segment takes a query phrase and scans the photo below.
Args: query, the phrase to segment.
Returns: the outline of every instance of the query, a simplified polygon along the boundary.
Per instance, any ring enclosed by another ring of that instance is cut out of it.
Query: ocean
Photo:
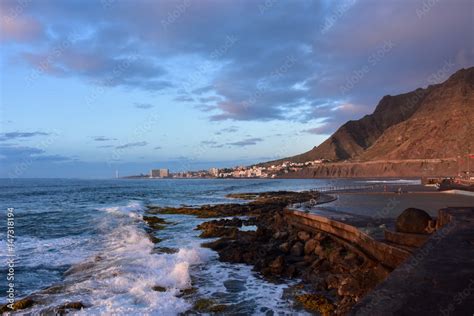
[[[6,276],[8,272],[7,259],[7,208],[13,208],[15,237],[15,295],[17,299],[50,288],[42,296],[42,303],[24,312],[37,314],[66,302],[80,301],[87,307],[82,314],[121,314],[175,315],[189,310],[197,298],[209,298],[220,304],[231,305],[234,314],[256,314],[271,315],[305,313],[293,311],[287,285],[295,281],[275,283],[264,279],[249,266],[219,262],[216,252],[199,246],[203,241],[194,227],[205,220],[185,215],[159,215],[172,223],[155,236],[164,240],[156,245],[149,240],[142,217],[148,205],[165,206],[195,205],[236,202],[224,196],[229,193],[292,190],[301,191],[323,186],[360,184],[361,180],[277,179],[233,180],[229,179],[95,180],[54,179],[2,179],[0,183],[0,237],[0,276],[0,305],[6,302],[8,286]],[[344,204],[334,204],[332,211],[340,209],[350,211],[351,200]],[[197,291],[189,297],[179,296],[180,291],[193,287]],[[176,253],[157,252],[156,246],[177,249]],[[153,291],[154,286],[167,287],[165,292]],[[367,208],[355,207],[355,212],[360,209],[367,213]],[[392,216],[402,210],[394,209]]]

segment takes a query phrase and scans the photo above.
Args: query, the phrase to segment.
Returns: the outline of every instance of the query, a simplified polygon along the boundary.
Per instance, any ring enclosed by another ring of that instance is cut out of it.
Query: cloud
[[[194,102],[194,98],[191,97],[187,95],[179,95],[181,96],[177,96],[174,100],[180,102]]]
[[[71,158],[66,156],[58,155],[47,155],[44,149],[37,148],[33,147],[24,146],[6,145],[0,145],[0,161],[2,161],[2,164],[19,164],[27,162],[40,161],[54,162],[65,161],[71,160]]]
[[[193,90],[192,93],[198,95],[200,95],[211,91],[215,88],[211,85],[207,85],[209,86],[206,86],[199,88]]]
[[[161,146],[157,146],[152,149],[157,150],[159,150],[163,148]]]
[[[318,119],[318,126],[304,130],[301,132],[319,135],[328,135],[334,132],[339,127],[346,122],[354,118],[360,119],[366,112],[371,111],[369,107],[361,105],[357,105],[349,103],[338,103],[336,102],[324,103],[315,106],[305,115],[310,119]]]
[[[215,141],[201,141],[201,144],[206,145],[214,145],[218,143]]]
[[[36,41],[44,37],[44,27],[36,18],[27,15],[21,14],[22,6],[27,5],[27,4],[17,1],[0,1],[0,42],[27,42]]]
[[[206,97],[203,97],[199,98],[199,102],[206,103],[210,102],[219,101],[221,100],[221,98],[217,96],[210,96]]]
[[[142,147],[147,145],[149,144],[145,141],[140,141],[142,142],[136,142],[128,143],[114,147],[117,149],[124,149],[134,147]]]
[[[222,144],[220,144],[216,141],[201,141],[201,145],[202,145],[212,148],[221,148],[225,146]]]
[[[8,141],[12,140],[19,139],[29,138],[37,136],[47,136],[51,134],[52,133],[42,132],[37,131],[35,132],[9,132],[0,134],[0,141]]]
[[[135,103],[134,106],[135,108],[144,109],[149,109],[153,107],[154,107],[154,105],[147,103]]]
[[[111,138],[103,136],[97,136],[93,137],[93,140],[99,142],[110,141],[114,141],[118,139],[114,138]]]
[[[102,6],[93,1],[52,1],[30,2],[24,9],[24,16],[31,20],[27,25],[34,25],[34,20],[45,24],[22,28],[18,33],[8,31],[9,40],[21,42],[30,39],[31,49],[19,48],[20,56],[26,63],[48,75],[64,77],[77,77],[101,86],[121,86],[150,91],[166,90],[179,102],[198,102],[202,105],[191,105],[200,110],[211,120],[256,121],[287,120],[292,121],[325,120],[327,131],[336,128],[342,117],[352,119],[358,118],[355,112],[339,117],[341,110],[324,113],[325,117],[317,117],[319,101],[356,104],[370,112],[383,95],[401,93],[429,84],[430,75],[440,69],[447,60],[453,60],[456,69],[474,65],[474,48],[470,33],[464,30],[472,30],[472,0],[462,0],[451,2],[436,1],[426,10],[426,0],[377,2],[349,1],[351,5],[341,10],[341,2],[294,0],[291,4],[276,2],[268,6],[268,1],[223,1],[205,0],[186,6],[176,15],[178,3],[171,1],[119,1],[107,6]],[[42,29],[48,30],[41,46],[34,46],[34,40]],[[238,40],[228,45],[226,40],[229,36]],[[72,40],[67,39],[75,30],[79,30]],[[16,4],[6,0],[1,3]]]
[[[225,128],[224,128],[220,130],[215,133],[216,135],[220,135],[228,133],[234,133],[238,131],[240,129],[236,126],[230,126]]]
[[[77,43],[76,39],[62,39],[51,44],[48,50],[40,52],[26,52],[22,54],[23,60],[33,67],[36,72],[62,77],[80,77],[96,85],[112,87],[119,86],[126,86],[139,88],[143,90],[154,91],[172,87],[172,84],[161,78],[168,72],[149,57],[143,57],[133,52],[129,52],[123,55],[115,56],[104,51],[98,50],[94,51]],[[58,51],[58,47],[65,47]]]
[[[226,143],[231,146],[243,147],[251,145],[255,145],[259,142],[263,141],[263,139],[259,138],[248,138],[241,141],[234,142],[230,143]]]

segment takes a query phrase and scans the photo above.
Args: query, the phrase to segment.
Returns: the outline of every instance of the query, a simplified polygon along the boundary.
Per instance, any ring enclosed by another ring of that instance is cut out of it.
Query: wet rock
[[[166,288],[161,286],[155,285],[157,286],[153,286],[152,289],[153,290],[159,292],[166,292]]]
[[[230,242],[231,241],[225,238],[222,238],[215,241],[210,242],[201,244],[201,246],[206,247],[204,248],[209,248],[213,250],[218,251],[225,248],[229,245]]]
[[[148,225],[148,226],[154,230],[161,230],[165,228],[165,224],[169,224],[163,219],[158,217],[150,216],[144,216],[143,219]]]
[[[79,310],[80,309],[85,308],[85,307],[82,302],[70,302],[63,305],[63,307],[67,309],[75,309]]]
[[[317,294],[304,294],[302,295],[298,295],[295,297],[296,301],[300,303],[307,310],[313,312],[317,312],[324,316],[331,315],[335,308],[335,307],[328,299],[321,295]]]
[[[30,298],[27,297],[27,298],[22,299],[17,301],[12,304],[13,309],[10,308],[8,304],[6,304],[0,307],[0,312],[2,313],[14,311],[21,310],[28,308],[34,305],[36,302]]]
[[[297,235],[299,240],[303,241],[304,242],[305,242],[311,238],[310,234],[305,231],[299,231]]]
[[[163,247],[158,247],[153,250],[153,253],[160,253],[173,254],[179,252],[179,249],[175,248]]]
[[[231,219],[225,219],[215,220],[207,222],[205,222],[201,224],[196,227],[196,230],[207,230],[211,228],[216,226],[229,227],[242,227],[243,223],[244,222],[240,219],[236,217],[235,217]]]
[[[62,292],[65,291],[65,286],[63,285],[54,285],[40,291],[39,293],[46,294],[57,294]]]
[[[420,209],[412,208],[408,208],[403,211],[397,218],[396,223],[396,230],[399,232],[410,233],[423,234],[427,234],[429,229],[430,224],[432,220],[431,216],[425,211]]]
[[[179,291],[181,292],[177,295],[176,296],[178,297],[189,296],[196,293],[197,292],[197,288],[193,287],[189,288]]]
[[[223,304],[220,304],[209,307],[209,311],[212,313],[221,313],[226,311],[228,307],[227,305]]]
[[[305,243],[304,248],[304,253],[307,254],[311,254],[315,249],[318,244],[318,241],[314,239],[310,239]]]
[[[236,233],[238,229],[238,228],[234,227],[216,226],[209,226],[207,229],[202,232],[198,237],[203,238],[226,237],[235,238]]]
[[[209,299],[198,299],[194,304],[193,309],[197,311],[206,311],[214,304],[213,300]]]
[[[214,300],[208,299],[200,299],[195,302],[195,303],[193,307],[194,310],[199,312],[206,313],[220,313],[224,312],[227,308],[227,305],[221,304],[215,304]]]
[[[80,301],[76,302],[69,302],[62,305],[56,308],[54,312],[55,315],[64,315],[68,314],[68,310],[80,310],[84,308],[86,308],[85,307],[82,302],[78,302]]]
[[[292,246],[290,251],[291,255],[296,256],[298,257],[303,255],[304,249],[304,247],[302,243],[301,242],[297,242]]]
[[[156,244],[161,242],[163,240],[155,236],[151,233],[148,234],[147,235],[148,239],[153,243]]]

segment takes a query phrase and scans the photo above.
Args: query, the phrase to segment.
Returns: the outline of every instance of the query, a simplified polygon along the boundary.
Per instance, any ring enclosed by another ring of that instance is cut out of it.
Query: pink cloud
[[[20,16],[8,15],[2,14],[0,18],[0,41],[4,42],[7,41],[26,42],[38,39],[43,35],[43,26],[35,19],[31,17],[27,16]]]

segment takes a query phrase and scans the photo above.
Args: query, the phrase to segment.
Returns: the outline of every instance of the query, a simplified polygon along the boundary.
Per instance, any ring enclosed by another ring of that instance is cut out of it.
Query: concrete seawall
[[[286,221],[292,226],[311,231],[315,230],[329,233],[354,250],[363,254],[377,261],[390,270],[394,269],[398,266],[410,256],[410,252],[405,249],[381,242],[374,239],[353,226],[321,216],[294,210],[287,210],[285,213]]]
[[[295,210],[285,210],[285,218],[289,224],[300,229],[311,231],[322,231],[330,234],[352,249],[381,263],[388,271],[392,271],[389,276],[352,309],[351,315],[467,315],[472,316],[474,312],[474,207],[440,209],[437,221],[437,231],[424,241],[419,243],[420,248],[408,248],[391,243],[375,240],[353,226],[324,217]]]

